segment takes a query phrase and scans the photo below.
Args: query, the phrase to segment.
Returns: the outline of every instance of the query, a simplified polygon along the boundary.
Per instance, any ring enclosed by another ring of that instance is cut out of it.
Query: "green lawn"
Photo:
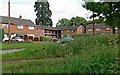
[[[117,35],[104,35],[106,36],[100,35],[93,35],[95,36],[90,35],[88,36],[80,36],[74,37],[76,40],[69,42],[64,45],[63,45],[59,43],[42,43],[44,44],[36,43],[32,43],[24,44],[24,46],[25,50],[19,52],[7,54],[3,55],[3,61],[12,60],[12,61],[16,60],[31,59],[31,60],[34,59],[42,58],[39,60],[33,61],[21,63],[11,64],[3,64],[3,73],[118,73],[118,40]],[[5,45],[4,43],[3,45]],[[58,59],[59,58],[61,59]]]

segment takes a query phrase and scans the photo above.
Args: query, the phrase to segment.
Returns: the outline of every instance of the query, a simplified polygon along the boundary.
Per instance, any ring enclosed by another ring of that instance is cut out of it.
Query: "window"
[[[74,32],[76,31],[72,30],[70,31]]]
[[[105,30],[109,30],[111,29],[107,27],[106,29],[105,27]]]
[[[115,29],[117,30],[119,28],[116,27]]]
[[[96,29],[96,31],[100,31],[100,29]]]
[[[18,26],[18,29],[23,29],[23,26],[21,25],[22,26]]]
[[[38,30],[38,28],[35,29]]]
[[[66,31],[69,32],[69,30]]]
[[[88,31],[92,31],[92,29],[88,29]]]
[[[34,27],[33,26],[29,26],[29,30],[34,30]]]
[[[8,28],[8,24],[2,24],[2,28]]]

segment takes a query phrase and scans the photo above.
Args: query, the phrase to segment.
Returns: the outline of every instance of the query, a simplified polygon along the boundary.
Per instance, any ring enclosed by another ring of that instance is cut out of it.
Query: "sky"
[[[55,27],[57,22],[59,22],[57,21],[63,18],[72,19],[70,18],[78,16],[88,19],[87,17],[88,17],[92,14],[90,13],[92,12],[88,11],[82,7],[83,2],[81,1],[83,0],[48,0],[48,1],[50,4],[50,9],[52,12],[52,18],[51,16],[53,23],[53,27]],[[29,19],[33,21],[35,24],[36,12],[34,12],[34,7],[32,7],[36,4],[34,3],[38,0],[11,0],[11,17],[14,17],[19,18],[20,14],[21,15],[23,19]],[[0,15],[3,16],[8,16],[8,0],[0,0]]]

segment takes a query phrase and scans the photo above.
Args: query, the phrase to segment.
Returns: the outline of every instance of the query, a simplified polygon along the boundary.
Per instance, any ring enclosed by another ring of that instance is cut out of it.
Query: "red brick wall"
[[[0,29],[2,29],[2,24],[0,24]]]
[[[111,30],[107,30],[104,28],[100,28],[100,31],[96,31],[96,30],[95,28],[95,33],[112,33],[112,28],[109,29]],[[90,31],[86,30],[87,35],[88,34],[92,34],[93,32],[94,31]]]
[[[18,26],[16,25],[10,25],[10,33],[17,33],[30,34],[34,34],[32,35],[36,36],[36,33],[40,38],[40,29],[36,30],[36,27],[34,27],[34,30],[29,30],[29,26],[27,25],[22,25],[25,27],[22,29],[18,29]],[[8,33],[8,28],[4,28],[4,32],[7,33]],[[1,28],[1,24],[0,26]]]
[[[84,27],[81,26],[77,28],[77,34],[84,34]]]
[[[72,30],[64,30],[66,31],[62,31],[62,35],[66,34],[70,35],[73,34],[77,34],[77,30],[76,30],[72,32]]]

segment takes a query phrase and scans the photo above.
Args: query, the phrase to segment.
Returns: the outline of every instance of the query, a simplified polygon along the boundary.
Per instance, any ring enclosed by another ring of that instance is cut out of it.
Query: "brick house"
[[[110,26],[106,26],[104,23],[101,23],[97,24],[94,25],[95,27],[94,31],[95,29],[95,34],[112,34],[112,28]],[[86,28],[86,34],[92,34],[93,32],[92,27],[93,29],[93,25],[91,23],[90,26],[89,24]]]
[[[57,28],[61,29],[61,34],[64,35],[79,34],[84,34],[84,27],[82,25],[78,26],[72,25],[74,26],[70,26],[58,27]]]
[[[39,38],[40,34],[40,30],[38,29],[37,31],[36,27],[37,28],[35,24],[30,20],[26,19],[22,19],[22,17],[18,18],[15,18],[11,17],[10,20],[11,24],[10,22],[10,30],[11,38],[16,36],[20,36],[22,38],[26,40],[33,40],[34,37],[38,36]],[[2,20],[0,22],[0,28],[3,28],[5,33],[5,35],[3,36],[8,37],[8,17],[2,16],[0,16],[0,17]]]
[[[55,38],[60,39],[61,37],[61,29],[54,27],[52,27],[44,26],[41,25],[37,27],[40,29],[41,35],[42,36],[48,37],[51,38]]]

